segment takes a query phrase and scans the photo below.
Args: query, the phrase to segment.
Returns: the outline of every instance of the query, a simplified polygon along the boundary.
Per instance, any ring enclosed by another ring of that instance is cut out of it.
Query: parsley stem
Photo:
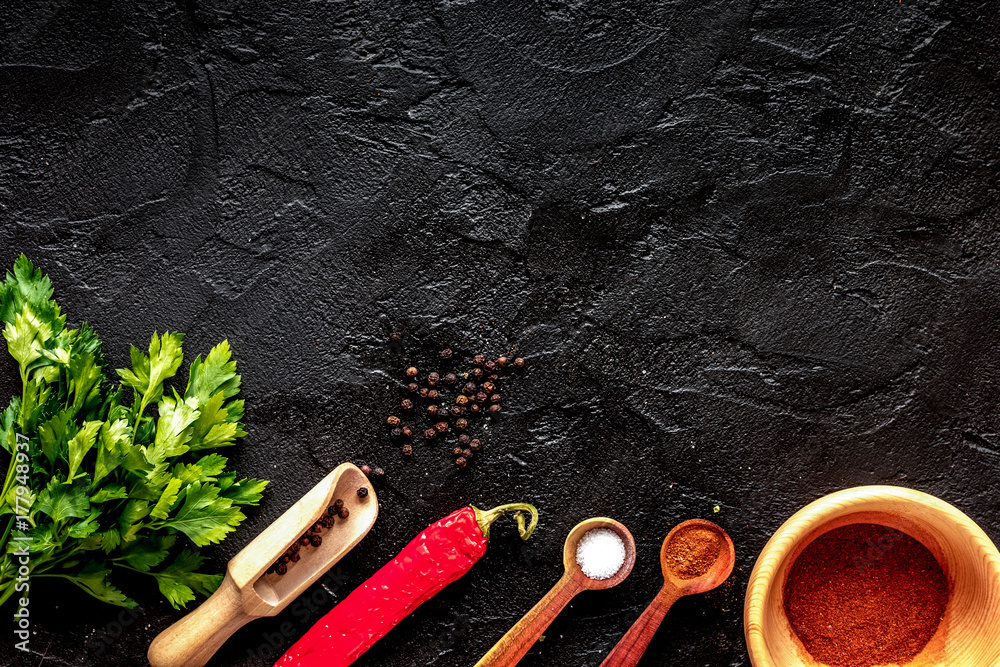
[[[0,608],[11,596],[15,590],[14,584],[14,580],[12,579],[9,584],[6,585],[6,589],[0,597]]]

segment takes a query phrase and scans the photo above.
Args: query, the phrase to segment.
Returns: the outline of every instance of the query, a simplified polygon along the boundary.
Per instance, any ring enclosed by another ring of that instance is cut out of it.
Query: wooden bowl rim
[[[969,534],[984,559],[992,563],[994,572],[1000,579],[1000,552],[980,526],[958,508],[932,495],[905,487],[886,485],[869,485],[845,489],[828,494],[804,506],[782,524],[765,545],[758,557],[748,582],[744,607],[744,630],[747,648],[753,667],[790,667],[786,665],[779,665],[771,659],[764,635],[764,614],[766,600],[780,563],[790,554],[818,527],[844,513],[845,509],[878,501],[904,501],[933,510],[952,521]]]

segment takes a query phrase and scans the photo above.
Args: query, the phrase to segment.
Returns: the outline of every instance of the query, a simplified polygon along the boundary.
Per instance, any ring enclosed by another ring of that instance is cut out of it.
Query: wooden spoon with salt
[[[531,648],[571,599],[584,590],[603,590],[618,585],[628,576],[635,562],[635,544],[632,535],[624,525],[610,518],[596,517],[581,522],[572,529],[566,539],[563,552],[564,575],[548,593],[530,610],[476,663],[475,667],[514,667]],[[585,574],[577,560],[577,549],[582,538],[589,532],[596,529],[608,529],[614,532],[621,538],[625,551],[624,561],[616,573],[606,579],[592,579]]]
[[[732,540],[724,530],[712,522],[699,519],[692,519],[681,523],[672,529],[665,539],[661,548],[660,559],[665,581],[661,591],[601,664],[601,667],[634,667],[639,661],[663,619],[675,601],[684,596],[706,592],[715,588],[725,581],[731,573],[735,563],[735,553]]]

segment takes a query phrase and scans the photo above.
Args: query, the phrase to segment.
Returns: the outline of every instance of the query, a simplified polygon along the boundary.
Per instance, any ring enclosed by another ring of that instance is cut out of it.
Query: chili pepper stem
[[[476,521],[484,536],[488,540],[490,536],[490,527],[500,517],[509,513],[515,513],[519,534],[523,540],[528,540],[537,526],[539,517],[537,509],[533,505],[526,503],[512,503],[499,506],[489,510],[481,510],[473,506],[472,509],[475,513]],[[526,527],[524,512],[529,514],[531,518]]]

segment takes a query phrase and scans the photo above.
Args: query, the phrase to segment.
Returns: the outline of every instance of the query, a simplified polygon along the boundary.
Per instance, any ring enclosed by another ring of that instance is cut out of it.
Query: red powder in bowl
[[[875,524],[852,524],[825,533],[806,547],[793,564],[783,592],[785,612],[797,636],[814,659],[831,667],[869,667],[910,662],[926,645],[935,632],[944,614],[949,595],[948,581],[936,559],[921,543],[898,530]]]

